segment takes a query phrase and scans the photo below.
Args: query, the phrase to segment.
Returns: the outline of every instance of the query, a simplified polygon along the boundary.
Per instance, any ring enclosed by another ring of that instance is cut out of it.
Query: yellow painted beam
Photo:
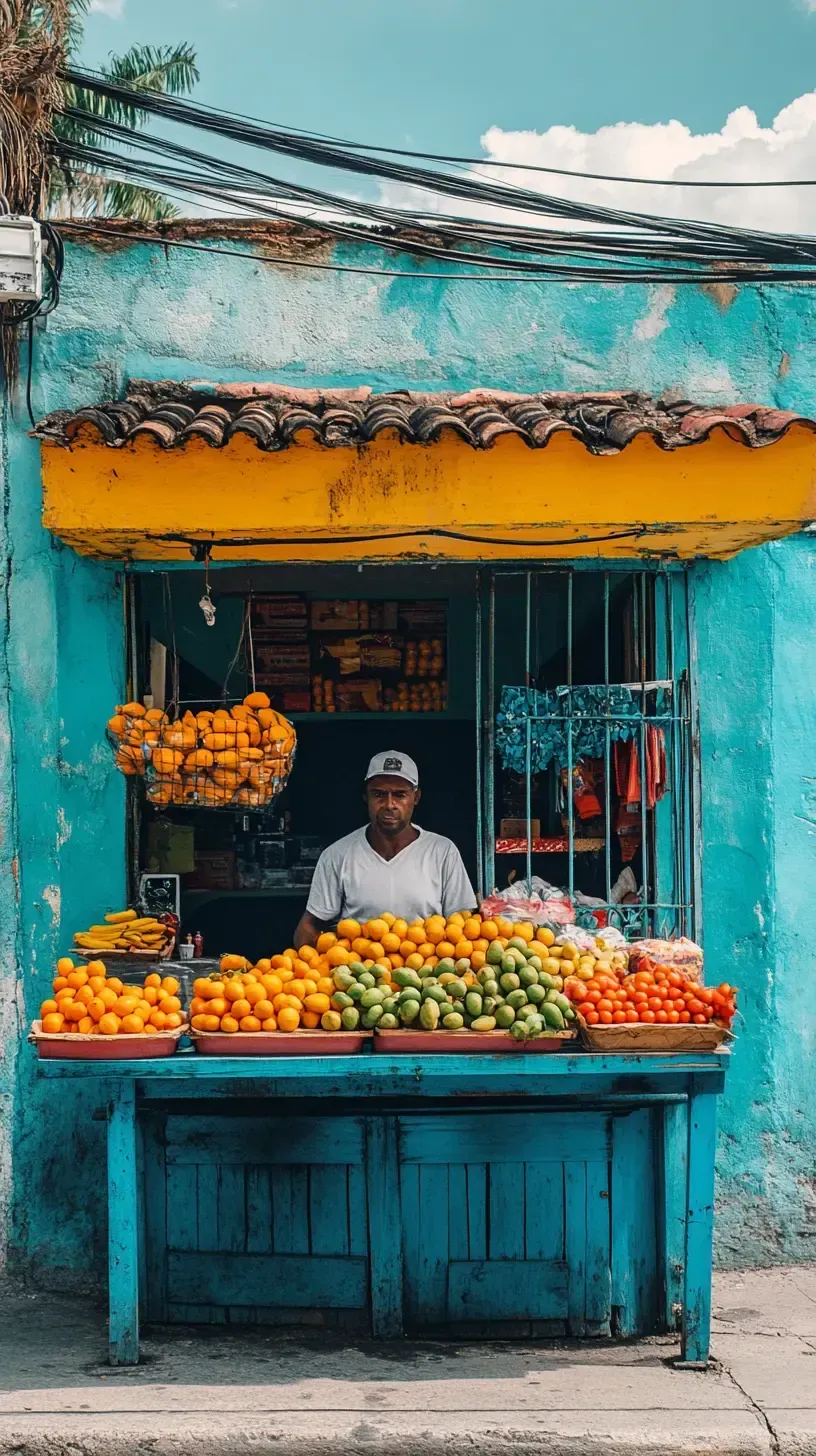
[[[366,447],[326,449],[308,437],[285,450],[267,454],[239,435],[221,450],[193,440],[184,449],[165,451],[145,436],[117,451],[81,436],[68,448],[43,442],[44,526],[82,554],[116,559],[189,561],[191,542],[213,542],[213,558],[300,561],[418,559],[520,559],[538,557],[728,556],[748,545],[791,533],[816,516],[816,437],[796,425],[777,444],[748,450],[717,430],[707,442],[667,453],[643,435],[618,455],[596,457],[569,436],[557,435],[545,450],[531,450],[516,437],[501,437],[489,451],[475,451],[452,435],[427,448],[381,437]]]

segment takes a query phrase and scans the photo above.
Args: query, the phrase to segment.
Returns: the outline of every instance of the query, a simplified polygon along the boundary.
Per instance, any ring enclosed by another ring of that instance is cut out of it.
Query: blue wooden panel
[[[230,1252],[244,1252],[246,1245],[246,1203],[245,1168],[228,1164],[218,1168],[217,1206],[218,1210],[218,1249]],[[199,1177],[205,1168],[199,1167]]]
[[[403,1270],[399,1252],[400,1198],[397,1123],[392,1116],[368,1119],[366,1163],[372,1332],[376,1338],[394,1338],[403,1333]]]
[[[715,1094],[695,1086],[688,1108],[688,1198],[687,1205],[685,1283],[682,1355],[685,1361],[692,1364],[702,1364],[708,1361],[710,1336],[713,1220],[717,1106]]]
[[[684,1295],[686,1186],[687,1180],[687,1107],[682,1104],[671,1104],[662,1109],[662,1179],[660,1185],[662,1196],[659,1200],[660,1259],[663,1272],[663,1328],[673,1330],[680,1327],[679,1313],[682,1307]]]
[[[566,1261],[568,1268],[568,1327],[570,1335],[578,1337],[585,1335],[586,1222],[586,1164],[569,1162],[564,1168],[565,1184],[565,1237]]]
[[[568,1305],[566,1264],[560,1261],[497,1261],[452,1261],[448,1270],[448,1299],[447,1316],[450,1321],[486,1322],[516,1319],[565,1319]]]
[[[145,1221],[145,1309],[148,1320],[159,1321],[166,1318],[167,1187],[163,1144],[158,1127],[151,1119],[144,1126],[144,1199]]]
[[[404,1276],[404,1300],[406,1324],[410,1325],[418,1321],[420,1306],[420,1170],[417,1164],[401,1164],[400,1169],[400,1190],[402,1233],[402,1249]]]
[[[611,1253],[610,1198],[608,1165],[591,1162],[586,1165],[585,1315],[587,1323],[601,1328],[593,1333],[608,1333],[611,1319],[611,1282],[610,1263]]]
[[[203,1117],[173,1116],[167,1120],[167,1163],[214,1164],[221,1167],[231,1164],[340,1164],[361,1163],[363,1159],[363,1128],[361,1120],[347,1118],[329,1119],[307,1118]]]
[[[611,1255],[612,1296],[617,1332],[622,1335],[647,1334],[659,1328],[662,1303],[657,1265],[657,1198],[655,1172],[656,1144],[651,1110],[645,1107],[614,1119],[611,1195],[612,1250]]]
[[[364,1308],[368,1297],[368,1268],[366,1260],[357,1258],[303,1258],[292,1256],[245,1254],[222,1254],[217,1258],[203,1258],[194,1252],[172,1252],[168,1258],[168,1280],[174,1302],[222,1307],[230,1305],[285,1305],[292,1308]]]
[[[368,1247],[368,1226],[365,1176],[362,1166],[352,1165],[347,1170],[348,1221],[349,1227],[349,1253],[353,1255],[367,1255]]]
[[[213,1163],[196,1166],[196,1181],[197,1189],[196,1202],[197,1224],[197,1238],[196,1245],[199,1250],[216,1252],[221,1248],[218,1209],[218,1194],[219,1168]]]
[[[273,1248],[277,1254],[309,1253],[308,1184],[309,1169],[303,1166],[274,1166],[270,1171],[273,1211]]]
[[[469,1258],[474,1261],[487,1259],[487,1220],[486,1216],[488,1203],[487,1190],[488,1169],[485,1163],[468,1163],[466,1167],[468,1210],[468,1246]]]
[[[272,1200],[269,1167],[251,1165],[246,1168],[246,1252],[251,1253],[262,1253],[272,1250]]]
[[[449,1168],[448,1187],[448,1238],[449,1258],[468,1261],[469,1255],[467,1177],[466,1164],[451,1164]]]
[[[525,1253],[528,1260],[560,1260],[564,1258],[564,1181],[563,1166],[547,1163],[527,1163],[525,1170]]]
[[[166,1166],[166,1222],[168,1247],[181,1250],[198,1248],[198,1216],[197,1169],[192,1164],[180,1167]]]
[[[523,1260],[525,1252],[525,1168],[522,1162],[491,1162],[489,1169],[489,1260]]]
[[[418,1310],[423,1323],[443,1323],[446,1317],[447,1305],[448,1235],[447,1205],[448,1201],[448,1167],[430,1164],[419,1167],[419,1238],[417,1284]]]
[[[314,1166],[310,1169],[309,1182],[309,1214],[310,1246],[313,1252],[323,1255],[346,1255],[349,1251],[348,1183],[347,1168],[324,1164]]]
[[[434,1114],[401,1118],[401,1158],[403,1162],[450,1164],[460,1162],[518,1163],[523,1146],[523,1161],[608,1160],[611,1150],[608,1120],[600,1113],[556,1114],[537,1113],[483,1113],[444,1115]]]

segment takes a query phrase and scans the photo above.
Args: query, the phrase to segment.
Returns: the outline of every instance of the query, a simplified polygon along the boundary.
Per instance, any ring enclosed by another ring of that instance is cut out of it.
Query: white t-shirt
[[[348,916],[362,922],[388,911],[409,921],[440,913],[446,915],[475,908],[477,902],[459,851],[450,839],[414,826],[419,836],[390,860],[383,859],[369,844],[364,826],[326,848],[318,860],[306,909],[317,921],[333,923]]]

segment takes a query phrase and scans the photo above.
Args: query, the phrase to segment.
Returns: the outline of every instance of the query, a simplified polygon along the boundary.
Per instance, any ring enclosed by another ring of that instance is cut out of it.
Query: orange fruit
[[[462,939],[455,947],[454,952],[454,959],[469,958],[473,951],[473,945],[471,941]]]
[[[243,997],[232,1002],[230,1009],[230,1014],[240,1021],[244,1017],[251,1014],[253,1008],[247,998]]]
[[[388,931],[383,937],[381,943],[385,954],[398,953],[401,942],[401,938],[392,931]]]
[[[243,1032],[258,1032],[261,1028],[261,1022],[255,1015],[245,1015],[240,1022],[240,1030]]]
[[[473,941],[479,938],[481,934],[481,918],[476,916],[472,916],[465,920],[463,928],[463,937],[469,940]]]
[[[133,1035],[142,1033],[144,1029],[144,1020],[140,1015],[133,1014],[123,1016],[120,1030],[122,1034],[126,1034]]]
[[[180,987],[178,979],[172,976],[166,976],[161,981],[161,989],[165,991],[172,996],[177,995]]]
[[[239,1023],[234,1016],[228,1014],[222,1017],[220,1027],[221,1031],[232,1034],[238,1032],[239,1028]]]
[[[270,972],[272,968],[271,960],[267,958],[262,958],[256,962],[255,971],[264,974],[266,974]]]
[[[278,1023],[276,1018],[274,1015],[264,1019],[262,1022],[262,1030],[266,1032],[278,1031]]]
[[[401,941],[399,949],[399,953],[404,959],[415,952],[416,948],[416,943],[406,938]]]
[[[244,988],[243,983],[238,980],[230,980],[225,983],[223,990],[223,997],[230,1003],[234,1002],[244,997]]]
[[[214,1015],[220,1018],[229,1010],[229,1004],[224,997],[214,998],[207,1002],[203,1003],[206,1008],[204,1014]],[[162,1002],[159,1009],[166,1015],[179,1010],[181,1006],[172,1004],[179,998],[169,998]]]
[[[97,1024],[105,1014],[107,1009],[104,1001],[101,996],[96,996],[88,1005],[87,1010],[89,1015]]]
[[[166,1012],[181,1010],[181,1002],[179,996],[163,996],[159,1002],[160,1008]],[[223,993],[209,999],[210,1006],[216,1001],[220,1002],[224,1000]],[[219,993],[222,993],[223,988],[218,986]],[[213,1009],[213,1015],[217,1013]]]
[[[96,1024],[90,1016],[85,1016],[74,1026],[74,1031],[86,1035],[90,1034],[95,1031]]]
[[[79,1004],[87,1005],[90,1001],[94,999],[94,994],[88,985],[86,984],[75,990],[73,1000]]]
[[[148,1035],[157,1035],[158,1033],[157,1028],[149,1022],[144,1025],[143,1034]]]
[[[166,1023],[166,1030],[173,1030],[177,1029],[183,1025],[184,1021],[182,1013],[178,1012],[172,1012],[167,1014]],[[208,1016],[208,1020],[217,1021],[218,1018]]]
[[[89,978],[88,971],[83,967],[76,968],[68,973],[66,977],[66,984],[73,989],[79,989],[88,982]]]
[[[114,1007],[118,998],[117,992],[107,984],[99,993],[99,998],[104,1004],[106,1010],[111,1011]]]
[[[152,1006],[157,1006],[159,998],[159,990],[154,986],[146,986],[142,992],[142,1000]]]
[[[464,925],[465,917],[461,912],[456,912],[447,917],[447,925],[457,925],[461,927]]]
[[[347,938],[353,942],[354,938],[359,936],[361,932],[361,927],[358,921],[350,918],[347,918],[340,921],[337,926],[337,936],[340,938]]]
[[[274,1007],[271,1001],[267,998],[263,998],[254,1003],[253,1010],[254,1015],[263,1022],[266,1019],[274,1014]]]
[[[486,952],[489,947],[490,942],[485,937],[480,937],[472,942],[474,950],[474,952]]]
[[[199,1031],[217,1031],[220,1026],[220,1021],[217,1017],[207,1014],[202,1014],[193,1018],[191,1025],[195,1029]]]
[[[381,942],[382,936],[388,933],[389,927],[387,923],[382,919],[378,917],[374,917],[366,923],[364,930],[370,940]]]
[[[444,924],[435,923],[432,921],[426,922],[426,940],[430,943],[435,946],[444,939],[445,932],[445,928]]]
[[[474,950],[470,957],[473,970],[480,970],[486,965],[486,956],[484,950]]]
[[[346,965],[352,960],[351,952],[339,946],[332,946],[327,953],[327,960],[329,965],[334,967]]]
[[[162,1011],[158,1009],[154,1009],[150,1015],[148,1024],[154,1027],[157,1031],[165,1029],[167,1020],[166,1014]]]
[[[67,1022],[78,1023],[86,1014],[86,1007],[81,1003],[66,1000],[61,1003],[61,1012],[65,1017]]]
[[[323,1014],[331,1009],[331,1004],[329,996],[321,993],[315,993],[306,997],[304,1005],[309,1012]]]
[[[499,933],[497,924],[495,920],[485,920],[481,922],[481,935],[489,941],[497,938]]]
[[[267,998],[271,998],[283,989],[283,983],[280,977],[273,972],[270,972],[262,977],[261,983],[267,994]]]
[[[292,1032],[296,1030],[300,1023],[300,1013],[292,1008],[287,1006],[280,1009],[277,1014],[278,1029],[285,1032]]]
[[[453,957],[455,948],[454,944],[448,940],[444,939],[436,944],[436,952],[440,958],[448,958]]]
[[[122,994],[117,999],[114,1009],[120,1017],[134,1014],[137,1010],[139,1001],[136,996],[126,994]]]
[[[317,980],[316,987],[317,992],[331,996],[335,989],[333,980],[329,977],[322,977]]]
[[[65,1017],[60,1013],[50,1013],[42,1018],[42,1031],[47,1034],[56,1034],[61,1032],[65,1023]]]
[[[417,953],[422,955],[424,959],[435,953],[435,945],[426,940],[417,945]]]
[[[337,936],[332,932],[325,932],[317,938],[316,946],[317,952],[321,955],[326,953],[337,941]]]
[[[406,936],[406,940],[410,941],[414,946],[418,946],[426,940],[424,923],[418,926],[413,925],[409,927]]]
[[[118,1034],[120,1023],[119,1017],[114,1012],[107,1012],[100,1020],[98,1024],[99,1033],[103,1035],[114,1035]]]
[[[407,922],[403,919],[398,917],[394,921],[390,928],[393,933],[404,939],[407,934],[408,927]]]
[[[104,987],[106,983],[105,976],[89,976],[88,985],[94,994],[94,995],[98,995]]]
[[[316,1013],[308,1011],[303,1011],[301,1018],[301,1023],[304,1028],[309,1029],[315,1029],[320,1023],[320,1016]]]
[[[53,998],[42,1002],[40,1009],[40,1020],[49,1015],[58,1013],[59,1009],[58,1003]]]
[[[515,927],[515,934],[523,939],[529,944],[533,940],[535,933],[535,928],[531,922],[519,922]]]
[[[259,1002],[266,999],[265,989],[260,983],[256,983],[245,986],[245,998],[253,1008]]]
[[[55,993],[63,989],[73,989],[67,987],[67,979],[63,974],[54,978],[52,982],[52,989]]]
[[[61,976],[65,976],[74,969],[74,961],[69,957],[62,957],[57,962],[56,967],[57,973]]]
[[[100,960],[92,960],[87,965],[87,977],[99,975],[105,976],[107,973],[107,968],[104,961]]]
[[[418,970],[424,965],[424,958],[417,952],[408,955],[405,961],[405,965],[407,969]]]
[[[146,987],[157,988],[161,986],[161,978],[157,971],[149,974],[145,977],[144,984],[145,989]]]
[[[107,986],[116,991],[117,995],[121,995],[124,990],[124,986],[120,978],[107,976],[106,981]]]
[[[439,957],[435,955],[425,957],[424,964],[427,967],[436,967],[439,963]]]
[[[301,1002],[306,994],[306,990],[305,981],[301,979],[293,979],[288,985],[288,994],[292,997],[297,997]]]

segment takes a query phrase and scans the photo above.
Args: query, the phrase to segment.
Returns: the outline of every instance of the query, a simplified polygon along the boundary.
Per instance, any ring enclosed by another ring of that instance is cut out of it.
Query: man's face
[[[415,789],[403,778],[391,775],[377,775],[366,783],[366,797],[370,823],[386,836],[396,836],[410,825],[413,813],[420,797],[420,789]]]

